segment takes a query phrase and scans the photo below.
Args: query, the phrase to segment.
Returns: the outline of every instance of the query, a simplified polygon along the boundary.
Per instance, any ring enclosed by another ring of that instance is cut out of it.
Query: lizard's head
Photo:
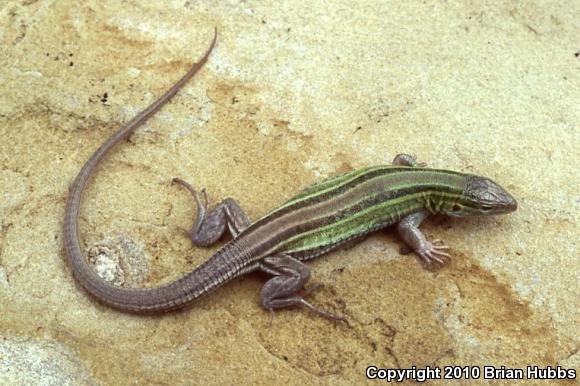
[[[496,215],[509,213],[517,210],[517,201],[503,188],[493,181],[487,178],[475,176],[469,176],[466,180],[461,198],[447,207],[444,211],[446,215],[459,217],[485,215]]]

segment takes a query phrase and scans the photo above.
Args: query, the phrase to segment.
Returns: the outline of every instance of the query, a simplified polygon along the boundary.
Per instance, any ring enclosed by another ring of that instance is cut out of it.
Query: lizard
[[[164,94],[118,130],[94,152],[81,169],[70,188],[64,216],[64,242],[69,265],[76,280],[99,301],[114,308],[133,313],[154,313],[180,308],[209,293],[233,279],[254,271],[262,271],[271,276],[263,286],[260,295],[262,307],[269,311],[295,306],[305,307],[317,314],[335,320],[345,320],[342,316],[314,307],[305,297],[313,290],[302,292],[310,277],[310,270],[305,262],[346,244],[355,243],[370,233],[395,224],[401,238],[426,264],[443,263],[449,258],[448,247],[439,240],[429,241],[418,227],[429,215],[440,214],[456,217],[505,214],[517,210],[517,202],[506,190],[489,178],[446,170],[428,168],[408,154],[398,154],[391,165],[378,165],[355,170],[317,182],[253,223],[234,198],[227,198],[209,211],[209,199],[205,189],[199,191],[178,177],[172,180],[190,190],[197,207],[197,214],[190,237],[193,244],[202,247],[214,244],[226,233],[232,238],[203,263],[175,281],[154,288],[126,288],[114,285],[100,278],[87,261],[82,251],[79,230],[79,218],[83,193],[101,161],[120,143],[171,99],[205,64],[216,43],[217,28],[211,44],[202,57]]]

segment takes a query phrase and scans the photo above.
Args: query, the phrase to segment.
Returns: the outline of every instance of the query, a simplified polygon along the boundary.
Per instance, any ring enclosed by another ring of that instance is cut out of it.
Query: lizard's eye
[[[459,212],[463,209],[462,208],[459,204],[454,204],[452,208],[452,211],[455,212]]]

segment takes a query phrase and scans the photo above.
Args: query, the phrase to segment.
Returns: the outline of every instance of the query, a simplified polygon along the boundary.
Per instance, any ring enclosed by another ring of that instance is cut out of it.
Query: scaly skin
[[[441,263],[448,257],[447,247],[438,240],[429,242],[418,227],[428,215],[437,213],[454,216],[496,215],[512,212],[518,207],[515,199],[501,187],[487,178],[450,171],[425,168],[411,156],[403,154],[396,157],[392,165],[382,165],[364,168],[315,183],[284,204],[253,223],[236,202],[229,197],[210,211],[207,194],[203,191],[203,199],[191,185],[180,179],[173,179],[192,193],[198,209],[197,216],[191,235],[192,242],[199,247],[214,244],[227,230],[234,238],[201,265],[178,280],[160,287],[143,289],[125,288],[112,285],[100,278],[87,262],[81,250],[79,231],[79,213],[84,190],[99,164],[117,144],[126,138],[174,96],[178,91],[206,62],[216,42],[217,30],[213,41],[201,60],[161,97],[110,137],[87,161],[77,176],[70,190],[64,221],[64,238],[70,266],[75,277],[84,288],[100,301],[118,309],[131,312],[161,312],[181,307],[212,291],[231,279],[255,270],[260,270],[274,276],[264,285],[261,294],[263,308],[271,310],[293,306],[303,306],[322,316],[337,320],[345,319],[314,307],[298,294],[310,278],[310,271],[303,261],[322,255],[342,245],[358,241],[368,233],[396,224],[402,238],[427,264],[435,261]]]

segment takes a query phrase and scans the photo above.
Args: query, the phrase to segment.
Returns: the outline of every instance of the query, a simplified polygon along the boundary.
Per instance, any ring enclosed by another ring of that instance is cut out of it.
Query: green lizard
[[[81,199],[88,182],[99,164],[116,144],[124,139],[165,104],[205,63],[215,44],[217,32],[211,45],[202,58],[167,92],[132,120],[112,135],[87,161],[77,176],[70,190],[64,221],[65,244],[69,263],[76,278],[85,289],[102,302],[118,309],[133,312],[150,312],[165,311],[181,307],[235,278],[253,271],[262,271],[272,275],[261,291],[262,307],[271,310],[294,306],[303,306],[323,316],[333,319],[343,318],[313,306],[299,294],[310,277],[310,270],[303,262],[328,252],[348,242],[356,241],[371,232],[396,224],[399,234],[408,246],[427,263],[435,261],[441,263],[448,256],[447,247],[439,241],[428,241],[418,227],[429,214],[442,214],[456,217],[505,214],[517,210],[516,200],[499,185],[487,178],[451,171],[426,168],[416,162],[413,156],[401,154],[396,157],[393,164],[369,167],[326,179],[311,186],[281,206],[253,223],[236,202],[229,197],[210,211],[207,195],[203,190],[204,200],[191,185],[179,179],[173,179],[191,191],[197,205],[197,218],[191,233],[192,242],[199,247],[213,244],[227,231],[233,239],[197,268],[174,282],[160,287],[143,289],[123,288],[110,284],[99,277],[86,260],[82,252],[78,228]]]

